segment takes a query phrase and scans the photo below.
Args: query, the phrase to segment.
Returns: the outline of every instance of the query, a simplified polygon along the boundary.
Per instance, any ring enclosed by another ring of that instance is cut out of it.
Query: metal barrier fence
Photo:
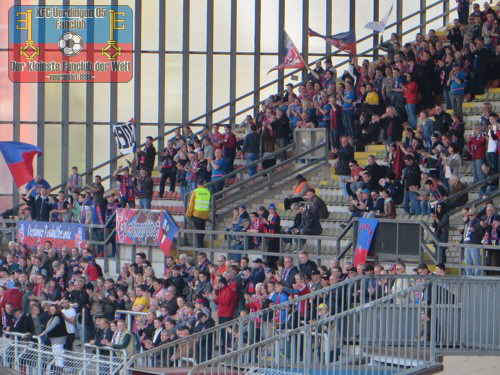
[[[284,352],[286,346],[283,339],[295,335],[307,335],[295,344],[307,348],[314,347],[319,360],[329,364],[331,359],[339,356],[340,343],[353,342],[349,350],[342,353],[356,359],[363,351],[360,342],[377,343],[378,347],[372,346],[371,361],[381,361],[383,357],[391,357],[397,350],[398,356],[419,345],[435,349],[440,353],[469,354],[479,351],[500,355],[500,322],[495,317],[500,308],[500,299],[496,298],[500,291],[500,279],[444,276],[404,276],[385,275],[357,277],[335,285],[245,316],[133,356],[126,365],[124,371],[150,367],[169,367],[215,363],[213,359],[237,350],[248,348],[255,351],[247,356],[261,359],[253,361],[255,366],[265,365],[261,358],[281,358],[273,354]],[[360,311],[367,311],[375,305],[379,306],[373,316],[367,315],[357,321],[343,322],[341,340],[326,339],[322,334],[333,331],[319,332],[317,322],[322,322],[327,316],[342,317]],[[306,337],[331,342],[330,348],[325,343],[312,346],[303,344]],[[268,355],[254,350],[262,350],[262,343],[266,343]],[[416,357],[404,358],[407,363],[418,362]],[[297,358],[297,346],[289,359]],[[292,351],[293,344],[286,349]],[[273,348],[278,344],[280,349]]]
[[[233,345],[231,352],[195,366],[190,370],[188,374],[228,374],[241,373],[288,374],[331,374],[338,373],[361,374],[391,374],[400,373],[405,370],[416,370],[437,366],[434,345],[427,348],[413,338],[419,335],[421,330],[425,331],[427,325],[419,319],[426,307],[414,302],[413,295],[429,285],[429,281],[416,286],[392,293],[368,304],[333,315],[327,313],[319,319],[304,326],[279,333],[272,332],[263,340],[248,346]]]
[[[0,338],[0,364],[26,374],[34,375],[53,374],[85,375],[104,374],[114,375],[119,373],[127,359],[126,351],[121,349],[120,350],[107,347],[100,348],[96,353],[92,353],[90,349],[96,349],[91,346],[84,347],[83,353],[79,352],[58,351],[53,348],[42,343],[42,338],[19,333],[9,332],[4,332],[4,336]]]

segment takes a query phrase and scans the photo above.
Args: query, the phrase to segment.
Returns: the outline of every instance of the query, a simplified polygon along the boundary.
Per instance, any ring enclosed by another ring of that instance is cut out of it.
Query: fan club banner
[[[51,245],[59,250],[65,246],[71,248],[75,247],[81,249],[87,239],[86,232],[82,224],[51,222],[19,221],[17,227],[17,240],[33,250],[39,245],[44,245],[48,240],[53,244]]]
[[[354,264],[355,268],[359,263],[365,263],[377,225],[379,220],[373,219],[360,218],[358,224],[357,243],[354,252]]]
[[[178,229],[176,223],[167,212],[158,210],[122,209],[117,209],[116,234],[116,242],[122,244],[159,247],[165,252],[169,252],[170,246],[174,239]]]
[[[8,74],[11,82],[129,82],[133,76],[133,12],[129,6],[57,6],[15,5],[9,9],[9,33],[8,37],[9,49]]]
[[[129,154],[135,151],[135,143],[136,145],[134,119],[130,119],[127,123],[120,125],[113,125],[113,130],[115,138],[117,144],[117,148],[120,152],[120,153],[124,155]]]

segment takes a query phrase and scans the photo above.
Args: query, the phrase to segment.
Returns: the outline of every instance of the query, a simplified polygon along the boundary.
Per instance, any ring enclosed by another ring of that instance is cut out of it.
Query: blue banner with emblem
[[[365,263],[373,238],[376,229],[379,221],[375,219],[359,218],[358,225],[357,241],[356,246],[354,250],[354,264],[355,268],[359,263]]]

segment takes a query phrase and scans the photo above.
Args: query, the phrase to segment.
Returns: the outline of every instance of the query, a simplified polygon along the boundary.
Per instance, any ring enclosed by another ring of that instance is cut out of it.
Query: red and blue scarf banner
[[[269,70],[268,75],[272,70],[294,69],[298,69],[306,67],[307,65],[300,54],[297,48],[291,39],[285,31],[284,34],[285,38],[284,41],[285,57],[282,63],[276,66]]]
[[[33,160],[36,155],[42,155],[42,149],[30,144],[19,142],[0,142],[0,150],[11,173],[15,183],[18,188],[22,186],[33,179],[34,170],[33,169]]]
[[[359,263],[365,263],[373,238],[376,228],[378,224],[378,220],[375,219],[359,218],[358,225],[357,242],[356,246],[354,250],[354,263],[355,268]]]
[[[319,37],[323,39],[328,43],[329,43],[340,50],[345,51],[351,54],[356,54],[356,40],[354,31],[349,31],[329,36],[322,35],[316,32],[309,28],[308,31],[308,35],[311,37]]]

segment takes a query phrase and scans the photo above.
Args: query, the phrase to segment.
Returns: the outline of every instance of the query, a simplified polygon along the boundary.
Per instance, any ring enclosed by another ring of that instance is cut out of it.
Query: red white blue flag
[[[285,52],[285,57],[282,63],[276,66],[269,70],[268,75],[272,70],[294,69],[298,69],[306,67],[307,65],[300,54],[297,48],[291,39],[285,31],[285,38],[284,42]]]
[[[42,155],[42,149],[30,144],[19,142],[0,142],[0,150],[3,155],[7,165],[11,173],[15,183],[18,188],[22,186],[33,179],[34,170],[33,169],[33,160],[36,155]]]
[[[166,256],[170,255],[170,249],[173,242],[176,236],[178,229],[178,227],[175,221],[170,214],[166,211],[162,211],[160,222],[160,226],[158,236],[158,242],[159,246],[162,251]]]
[[[311,37],[319,37],[323,39],[340,50],[345,51],[351,54],[356,54],[356,40],[354,31],[349,31],[329,36],[325,36],[318,33],[309,28],[308,31],[308,35]]]

